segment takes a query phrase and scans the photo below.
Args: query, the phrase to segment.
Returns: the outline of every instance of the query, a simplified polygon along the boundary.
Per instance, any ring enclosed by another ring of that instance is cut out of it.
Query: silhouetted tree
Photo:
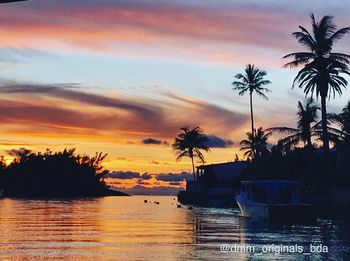
[[[250,97],[250,104],[251,124],[251,128],[252,134],[255,129],[254,127],[253,110],[253,94],[254,92],[258,95],[262,97],[267,100],[269,98],[263,93],[271,91],[263,86],[265,86],[271,83],[269,80],[265,80],[264,78],[267,74],[266,72],[257,68],[253,64],[248,64],[245,69],[245,74],[238,74],[234,77],[239,80],[232,83],[233,87],[233,90],[239,91],[239,95],[242,96],[248,92]]]
[[[66,149],[60,152],[53,152],[49,150],[43,153],[34,153],[24,149],[16,150],[12,150],[12,155],[15,155],[15,160],[0,174],[0,188],[4,190],[6,196],[45,197],[100,196],[112,193],[103,180],[103,176],[109,171],[103,169],[102,162],[105,158],[107,154],[97,153],[92,157],[76,154],[74,149]]]
[[[194,158],[196,157],[200,159],[204,164],[204,157],[200,150],[208,151],[210,150],[206,143],[210,140],[203,133],[202,129],[198,126],[193,128],[185,127],[181,128],[182,132],[178,134],[172,146],[177,155],[177,160],[181,160],[181,158],[185,156],[191,158],[194,180],[195,178],[195,173]]]
[[[0,159],[0,171],[2,171],[6,169],[6,162],[3,156],[1,156]]]
[[[284,152],[288,151],[297,145],[301,142],[303,142],[305,146],[309,149],[313,148],[312,141],[312,136],[319,136],[318,131],[317,133],[318,127],[317,123],[318,115],[318,110],[320,109],[314,102],[312,98],[308,98],[303,105],[299,100],[298,105],[298,110],[297,115],[298,119],[296,128],[284,127],[278,127],[268,128],[267,131],[283,133],[284,134],[291,134],[286,137],[279,140],[278,145],[281,146]]]
[[[345,106],[340,114],[336,114],[334,113],[328,114],[328,119],[330,123],[338,125],[339,129],[333,127],[329,127],[330,139],[332,141],[336,144],[337,160],[336,168],[338,176],[338,186],[350,185],[350,178],[349,174],[350,164],[350,102],[348,102],[346,106]]]
[[[241,141],[240,144],[242,146],[240,149],[241,151],[245,151],[244,156],[248,158],[248,159],[255,160],[261,159],[266,156],[269,152],[268,148],[267,147],[267,141],[269,137],[270,135],[271,137],[271,132],[268,132],[262,129],[262,127],[260,127],[256,130],[254,130],[251,134],[250,132],[246,133],[247,137],[247,139]]]
[[[332,133],[335,137],[335,142],[343,142],[347,144],[350,144],[350,102],[348,102],[348,104],[343,108],[341,113],[339,114],[332,113],[328,114],[328,120],[332,123],[337,124],[340,128],[340,130],[334,128],[330,128]]]
[[[345,87],[346,81],[338,75],[341,73],[348,73],[347,63],[349,64],[350,55],[332,52],[333,44],[350,31],[350,27],[348,27],[337,30],[337,26],[334,24],[332,16],[325,16],[317,23],[312,13],[311,18],[312,31],[311,33],[303,27],[299,25],[300,31],[292,33],[300,44],[306,47],[308,51],[291,53],[282,58],[292,58],[292,61],[284,65],[286,67],[293,67],[304,66],[295,78],[294,82],[299,82],[299,87],[304,89],[306,95],[315,92],[317,97],[321,96],[322,128],[322,132],[323,146],[325,161],[328,165],[329,155],[329,143],[327,125],[327,121],[326,98],[332,94],[338,93],[341,94],[341,87]]]

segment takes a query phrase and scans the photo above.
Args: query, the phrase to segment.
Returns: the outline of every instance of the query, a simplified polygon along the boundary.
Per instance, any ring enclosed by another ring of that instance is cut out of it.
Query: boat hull
[[[262,204],[247,204],[240,202],[237,199],[237,203],[241,211],[242,216],[252,218],[250,217],[255,217],[268,219],[269,217],[269,211],[267,206]]]
[[[311,205],[302,203],[298,204],[285,204],[271,205],[259,203],[249,202],[244,202],[237,200],[237,203],[241,211],[242,216],[250,218],[260,218],[272,220],[308,220],[313,219],[312,213],[312,209]]]

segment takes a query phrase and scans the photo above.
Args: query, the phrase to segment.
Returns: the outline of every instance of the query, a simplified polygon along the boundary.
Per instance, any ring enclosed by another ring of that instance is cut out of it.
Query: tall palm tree
[[[334,43],[339,40],[350,31],[350,27],[342,28],[338,30],[336,25],[334,24],[332,16],[324,16],[318,23],[315,19],[314,14],[311,14],[311,21],[312,29],[311,34],[304,26],[299,26],[300,31],[292,33],[299,43],[307,48],[307,51],[290,53],[282,58],[292,58],[292,61],[284,65],[286,67],[293,67],[304,66],[297,76],[294,82],[299,82],[299,88],[305,88],[305,94],[316,92],[316,97],[321,96],[322,129],[323,135],[322,135],[324,154],[326,163],[328,163],[329,148],[329,144],[327,128],[327,120],[326,99],[332,92],[341,94],[341,87],[345,87],[346,83],[338,74],[348,71],[347,65],[350,61],[350,56],[346,54],[333,52],[332,51]]]
[[[248,92],[250,96],[250,106],[251,122],[251,126],[252,134],[254,131],[253,106],[253,91],[258,95],[267,100],[269,98],[263,93],[271,91],[263,86],[265,86],[271,83],[269,80],[265,80],[264,78],[267,74],[266,71],[261,70],[253,65],[252,64],[248,64],[245,69],[245,74],[238,74],[234,77],[239,80],[232,83],[233,87],[233,90],[239,91],[239,95],[242,96]]]
[[[309,149],[313,148],[312,141],[312,136],[318,136],[318,131],[317,133],[318,127],[317,123],[318,117],[318,110],[321,109],[317,106],[312,98],[308,98],[303,105],[299,100],[298,105],[298,110],[297,115],[298,119],[296,128],[284,127],[275,127],[267,129],[267,131],[283,133],[284,134],[291,134],[286,137],[279,140],[279,145],[281,145],[284,151],[287,151],[301,142],[303,142],[305,147]],[[315,124],[312,126],[310,125]]]
[[[272,133],[265,130],[264,131],[262,127],[257,128],[259,129],[252,131],[254,132],[248,132],[246,133],[247,137],[247,139],[242,140],[240,143],[241,146],[240,151],[245,151],[244,156],[252,160],[256,160],[260,159],[269,153],[269,151],[267,147],[267,141],[269,137]]]
[[[331,96],[333,94],[334,98],[336,93],[342,94],[342,88],[346,88],[348,83],[345,78],[341,76],[342,73],[350,75],[349,71],[346,65],[343,64],[336,61],[332,61],[328,60],[328,64],[325,68],[321,69],[324,73],[322,75],[319,68],[315,67],[314,62],[312,62],[304,67],[298,74],[294,80],[299,82],[298,87],[303,88],[306,95],[316,92],[316,96],[321,96],[321,106],[322,118],[321,122],[322,128],[322,138],[324,145],[324,153],[326,158],[326,162],[328,162],[329,146],[329,131],[334,129],[328,126],[328,117],[326,111],[326,98]],[[322,80],[326,83],[327,87],[327,94],[322,94],[325,90],[325,89],[320,88]],[[330,134],[334,136],[333,133]]]
[[[195,181],[195,173],[194,158],[196,157],[200,159],[200,161],[204,163],[204,157],[201,150],[208,151],[210,150],[206,143],[210,140],[203,133],[202,129],[198,126],[191,129],[189,127],[185,127],[181,128],[182,132],[178,134],[172,146],[177,155],[177,159],[178,161],[182,159],[182,157],[186,156],[191,158],[193,173],[194,179]]]

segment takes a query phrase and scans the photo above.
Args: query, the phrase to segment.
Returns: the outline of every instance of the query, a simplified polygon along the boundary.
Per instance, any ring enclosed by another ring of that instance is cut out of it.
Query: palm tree
[[[250,99],[250,106],[251,122],[251,126],[252,134],[254,131],[253,106],[253,101],[252,97],[254,92],[263,98],[267,100],[269,98],[263,93],[271,91],[263,86],[265,86],[271,83],[269,80],[265,80],[264,78],[267,74],[266,71],[261,70],[251,64],[248,64],[245,69],[245,74],[238,74],[234,77],[240,81],[235,81],[231,84],[234,86],[233,90],[239,91],[239,95],[242,96],[249,91]]]
[[[349,103],[345,106],[340,114],[336,114],[334,113],[328,114],[328,119],[330,123],[334,123],[338,125],[340,128],[340,130],[335,128],[330,128],[329,126],[330,132],[334,138],[333,137],[335,143],[341,143],[350,144],[350,102],[347,102]]]
[[[336,169],[338,176],[338,182],[342,182],[341,183],[347,179],[350,167],[350,102],[348,102],[346,106],[345,106],[340,114],[333,113],[328,115],[328,119],[330,122],[338,125],[340,129],[334,128],[330,128],[330,140],[336,144],[337,150],[337,158]],[[346,178],[342,181],[340,180]]]
[[[182,157],[186,156],[191,158],[194,179],[195,181],[195,173],[194,158],[196,157],[200,159],[200,161],[204,163],[204,157],[201,150],[208,151],[210,150],[206,143],[210,140],[203,133],[202,129],[198,126],[191,129],[189,127],[185,127],[181,128],[182,132],[178,134],[172,146],[177,155],[177,161],[181,160]]]
[[[301,142],[303,142],[305,146],[309,149],[313,148],[312,141],[312,136],[318,136],[318,131],[317,133],[318,127],[317,123],[318,115],[318,111],[320,108],[315,104],[313,98],[308,98],[303,105],[299,100],[298,105],[298,110],[297,115],[298,119],[296,128],[284,127],[275,127],[267,129],[267,131],[283,133],[284,134],[290,134],[290,135],[278,141],[280,146],[281,145],[284,151],[287,151]],[[314,123],[313,127],[310,125]]]
[[[246,133],[247,137],[247,139],[242,140],[240,143],[241,146],[240,151],[245,151],[244,156],[252,160],[256,160],[260,159],[269,153],[269,151],[267,147],[267,141],[269,137],[272,133],[262,129],[262,127],[257,128],[259,129],[253,131],[252,133],[248,132]]]
[[[321,96],[322,129],[323,135],[322,135],[325,160],[328,164],[329,144],[327,128],[327,120],[326,99],[332,92],[341,94],[341,87],[346,87],[346,81],[338,74],[348,72],[347,64],[350,62],[350,56],[346,54],[332,52],[333,46],[336,41],[341,39],[344,35],[350,31],[350,27],[342,28],[338,30],[336,25],[334,24],[332,16],[325,16],[317,23],[312,13],[311,18],[312,31],[311,33],[302,26],[299,26],[300,31],[292,33],[301,45],[305,46],[309,50],[302,52],[298,52],[290,53],[282,58],[292,58],[292,61],[284,65],[284,67],[293,67],[304,66],[293,82],[299,82],[299,87],[304,89],[306,95],[315,92],[317,97]]]
[[[320,69],[315,66],[312,62],[304,67],[302,70],[300,70],[295,80],[299,82],[299,87],[303,89],[307,96],[310,92],[312,96],[315,91],[317,97],[321,95],[321,104],[322,118],[321,122],[322,128],[322,138],[324,145],[323,147],[326,159],[326,162],[328,162],[329,147],[329,131],[334,130],[330,127],[328,127],[328,117],[326,111],[326,98],[331,96],[333,94],[334,98],[336,93],[342,94],[342,87],[346,89],[347,81],[339,74],[350,74],[348,68],[344,65],[336,61],[332,61],[328,60],[329,64],[323,69],[323,74],[320,73]],[[323,85],[319,83],[323,81],[327,84],[327,94],[321,94],[326,90],[318,87]]]
[[[339,114],[339,116],[341,120],[339,123],[342,130],[344,132],[350,137],[350,102],[348,102],[346,106],[343,108],[342,113]]]

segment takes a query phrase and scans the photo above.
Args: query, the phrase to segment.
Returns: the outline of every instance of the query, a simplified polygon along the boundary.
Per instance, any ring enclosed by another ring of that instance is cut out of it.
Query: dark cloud
[[[143,144],[152,145],[157,145],[170,146],[169,142],[160,140],[159,139],[151,138],[146,138],[148,139],[143,139],[142,142]]]
[[[228,139],[223,139],[217,136],[213,135],[207,135],[208,141],[206,144],[208,147],[213,148],[224,148],[229,147],[235,144],[234,143],[234,142]]]
[[[136,184],[141,185],[151,185],[151,183],[147,182],[140,178],[136,181]]]
[[[133,195],[168,195],[175,196],[177,195],[178,191],[184,189],[183,187],[167,186],[156,186],[148,187],[141,185],[137,185],[131,188],[119,187],[115,187],[116,190],[122,191],[128,194]],[[159,204],[162,204],[161,200]]]
[[[145,144],[149,144],[160,145],[162,144],[162,141],[160,140],[155,139],[151,138],[148,138],[141,141]]]
[[[146,181],[146,184],[144,181],[152,179],[154,177],[156,180],[155,185],[160,185],[162,184],[158,181],[168,182],[169,185],[174,186],[178,186],[182,185],[182,182],[187,180],[191,180],[193,179],[193,175],[185,172],[177,173],[153,173],[155,174],[146,173],[140,174],[139,172],[129,171],[115,171],[110,173],[105,176],[106,178],[119,179],[137,179],[137,184],[149,185]]]
[[[147,173],[143,173],[140,177],[141,179],[146,180],[152,179],[153,176],[151,174]]]
[[[139,172],[129,171],[115,171],[105,175],[106,178],[119,179],[138,179],[139,181],[142,180],[148,180],[152,179],[153,175],[148,173],[146,173],[140,174]]]
[[[140,178],[140,173],[131,171],[115,171],[110,173],[104,176],[107,178],[124,179],[133,179]]]
[[[193,99],[189,97],[180,96],[173,93],[166,93],[167,97],[169,97],[184,104],[186,110],[184,113],[188,114],[189,119],[186,124],[181,126],[189,126],[188,121],[194,126],[201,126],[206,132],[209,128],[212,131],[221,135],[226,135],[228,130],[232,130],[237,128],[245,124],[249,118],[248,119],[248,115],[246,115],[228,110],[214,104],[206,102]],[[178,114],[182,112],[177,108]]]
[[[160,173],[155,175],[156,179],[160,181],[172,182],[176,182],[188,180],[192,180],[193,179],[193,175],[185,172],[180,172],[182,173]]]
[[[23,102],[4,100],[0,100],[0,109],[2,112],[0,115],[0,120],[3,124],[16,123],[20,123],[23,125],[31,125],[31,129],[34,129],[32,125],[39,125],[39,124],[58,129],[66,127],[74,127],[85,128],[86,131],[97,128],[101,125],[101,119],[96,118],[96,116],[73,110],[52,106],[31,104]],[[101,115],[104,120],[108,120],[110,117],[106,115]],[[108,129],[108,125],[103,125]]]
[[[35,130],[56,133],[89,134],[114,136],[116,131],[132,135],[143,136],[148,132],[163,137],[174,138],[180,126],[185,126],[195,118],[195,124],[214,132],[219,133],[227,129],[233,130],[239,127],[247,121],[248,117],[239,113],[227,110],[218,106],[201,101],[164,93],[165,98],[171,98],[156,104],[153,100],[144,99],[140,101],[135,98],[109,97],[93,93],[88,93],[84,87],[77,84],[58,84],[54,85],[34,84],[2,83],[0,87],[0,92],[6,99],[0,99],[0,121],[3,125],[8,124],[20,124],[25,129]],[[143,140],[142,143],[169,146],[169,142],[149,137]]]
[[[3,123],[15,123],[30,124],[32,129],[33,124],[59,129],[66,126],[72,130],[75,129],[77,133],[82,132],[99,132],[99,130],[114,130],[117,125],[121,131],[134,133],[152,131],[153,127],[151,121],[157,120],[163,122],[162,108],[152,108],[152,105],[140,104],[136,101],[126,101],[121,99],[102,96],[103,95],[91,94],[77,90],[73,90],[65,86],[29,85],[7,84],[0,87],[0,93],[9,95],[14,100],[2,100],[0,104],[0,108],[5,114],[0,114],[0,121]],[[80,104],[74,109],[71,107],[65,107],[51,102],[50,107],[45,100],[46,98],[63,100]],[[100,111],[93,113],[87,111],[89,107],[83,104],[91,105],[91,107],[98,106],[111,108],[110,110]],[[85,110],[80,110],[80,105],[84,106]],[[158,129],[162,132],[162,127]]]
[[[141,117],[144,117],[150,120],[154,119],[155,120],[160,118],[162,113],[156,108],[149,105],[145,106],[141,104],[137,104],[137,101],[130,102],[123,99],[115,98],[73,90],[74,84],[49,85],[45,85],[23,84],[12,83],[7,85],[0,88],[0,93],[9,93],[19,94],[23,93],[38,94],[44,94],[47,96],[55,97],[96,106],[108,107],[116,109],[120,109],[132,112]]]

